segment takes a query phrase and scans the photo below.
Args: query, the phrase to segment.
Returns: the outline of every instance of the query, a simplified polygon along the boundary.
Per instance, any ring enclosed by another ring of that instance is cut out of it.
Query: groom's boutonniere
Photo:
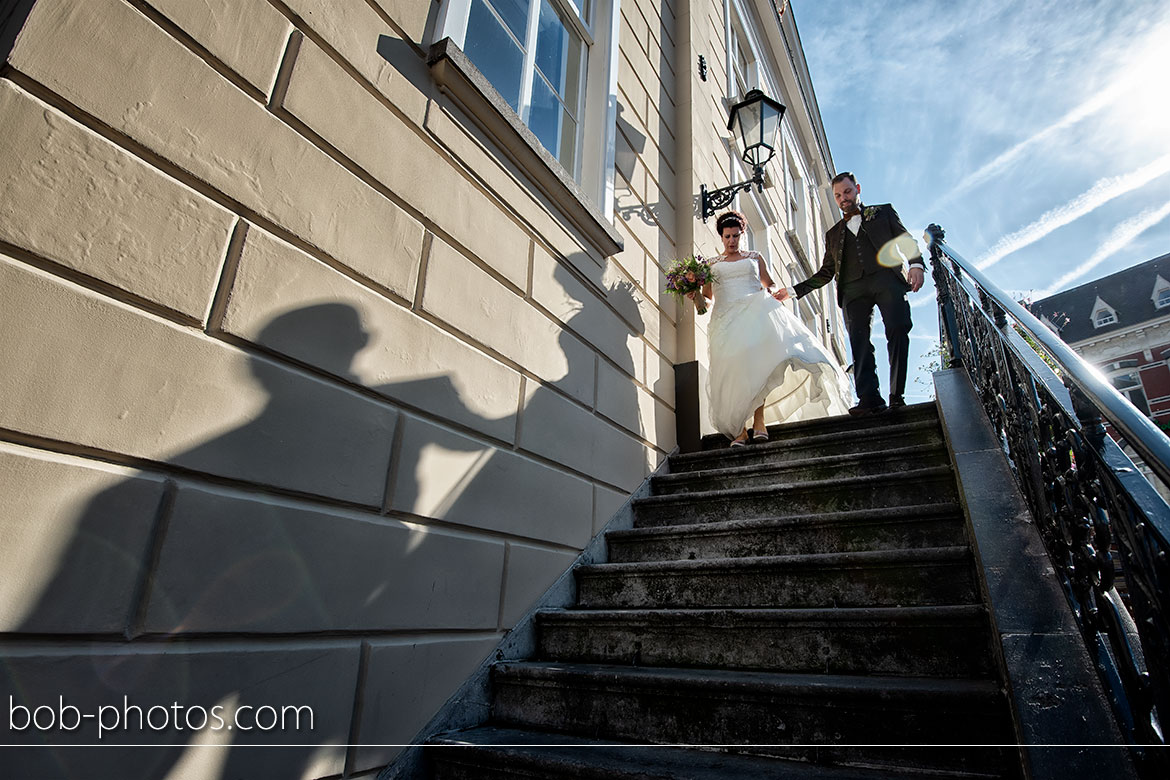
[[[863,212],[863,220],[868,221],[872,219],[876,215],[877,211],[876,207],[871,206],[865,208]]]

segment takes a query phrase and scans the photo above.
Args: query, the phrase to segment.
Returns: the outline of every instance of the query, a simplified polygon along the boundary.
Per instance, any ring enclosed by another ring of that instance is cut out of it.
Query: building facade
[[[97,742],[102,751],[51,749],[4,753],[16,776],[371,777],[397,754],[626,500],[676,445],[676,365],[706,363],[705,321],[664,294],[663,268],[678,256],[719,250],[713,226],[698,218],[698,191],[749,177],[726,123],[730,105],[754,86],[788,106],[765,190],[738,197],[756,247],[786,285],[807,277],[819,264],[823,232],[837,217],[826,186],[834,171],[792,14],[769,0],[0,0],[0,601],[0,695],[41,718],[5,731],[5,744]],[[848,363],[832,289],[798,302],[800,318]],[[200,714],[266,716],[250,729],[209,729]],[[102,734],[95,719],[67,729],[61,706],[119,718]],[[287,706],[311,710],[312,726],[263,728]],[[202,745],[296,744],[280,751],[198,750]],[[146,742],[169,746],[149,751],[110,748]]]
[[[1170,290],[1170,258],[1168,254],[1032,303],[1029,309],[1084,359],[1101,370],[1117,390],[1165,432],[1170,432]],[[1125,450],[1164,497],[1170,499],[1170,492],[1136,456],[1129,447]]]

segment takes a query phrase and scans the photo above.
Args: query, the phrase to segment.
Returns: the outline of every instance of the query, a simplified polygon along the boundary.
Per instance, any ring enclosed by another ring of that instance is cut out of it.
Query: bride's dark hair
[[[737,227],[742,231],[746,232],[747,225],[745,216],[740,212],[732,210],[722,214],[717,218],[716,227],[718,234],[722,235],[723,230],[728,227]]]

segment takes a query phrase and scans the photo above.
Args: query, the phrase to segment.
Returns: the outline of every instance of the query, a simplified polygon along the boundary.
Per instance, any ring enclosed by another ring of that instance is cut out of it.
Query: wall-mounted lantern
[[[754,183],[762,193],[764,177],[763,167],[775,154],[777,137],[781,118],[786,109],[784,105],[768,97],[759,89],[752,89],[745,95],[744,100],[731,107],[728,128],[739,138],[743,151],[742,160],[753,168],[753,177],[748,181],[709,191],[705,185],[701,185],[701,213],[704,223],[718,211],[731,203],[737,192],[749,190]]]

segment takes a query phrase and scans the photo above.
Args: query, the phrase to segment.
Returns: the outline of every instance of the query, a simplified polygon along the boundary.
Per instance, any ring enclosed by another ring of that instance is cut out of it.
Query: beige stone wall
[[[436,82],[425,61],[438,6],[417,0],[20,0],[0,9],[0,426],[0,680],[32,704],[65,701],[86,711],[123,701],[234,708],[291,705],[313,707],[312,732],[162,732],[171,748],[153,753],[41,751],[18,756],[27,776],[124,777],[128,760],[149,777],[269,776],[319,778],[375,772],[398,753],[394,747],[345,747],[408,742],[674,446],[675,363],[706,359],[705,324],[664,294],[663,268],[680,255],[719,248],[713,228],[697,219],[698,187],[728,184],[724,6],[715,0],[621,0],[614,225],[625,249],[606,257]],[[215,743],[322,743],[279,751],[198,750]],[[792,260],[781,223],[769,234],[774,260]],[[150,731],[122,730],[103,736],[105,744],[150,741]],[[784,215],[781,168],[767,200]],[[693,65],[701,52],[711,68],[704,83]]]
[[[146,756],[115,751],[22,754],[27,777],[67,774],[125,777],[125,760],[137,761],[144,777],[329,777],[380,769],[398,750],[344,745],[407,742],[674,445],[675,306],[663,298],[659,258],[674,256],[676,221],[670,26],[651,2],[624,2],[620,87],[626,140],[645,138],[618,178],[624,252],[604,258],[436,86],[424,60],[433,5],[417,0],[38,0],[7,21],[18,30],[0,77],[0,567],[3,692],[93,709],[103,704],[177,702],[187,707],[313,706],[313,732],[164,734],[177,747]],[[235,744],[281,741],[323,745],[277,751],[205,751],[181,747],[219,741]],[[121,731],[106,743],[150,741],[150,733]]]

